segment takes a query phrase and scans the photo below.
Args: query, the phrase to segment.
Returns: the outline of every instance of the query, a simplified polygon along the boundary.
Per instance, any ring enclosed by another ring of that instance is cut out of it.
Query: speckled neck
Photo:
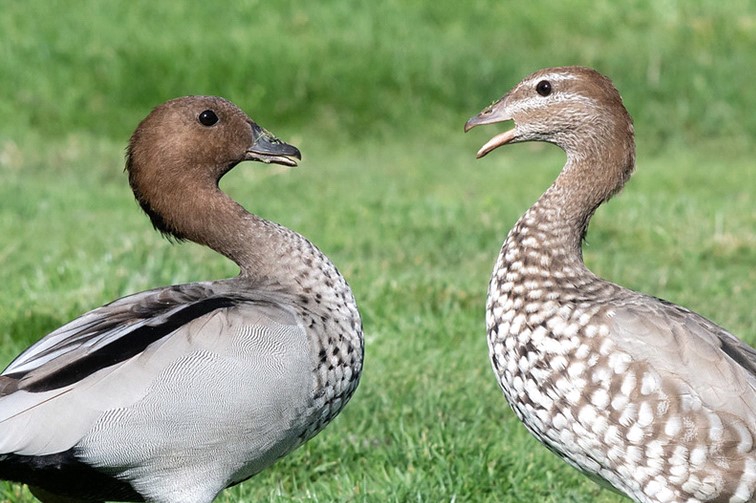
[[[344,278],[330,260],[306,238],[291,230],[252,214],[218,190],[217,194],[205,200],[214,211],[209,212],[197,235],[187,232],[187,238],[206,245],[231,259],[239,265],[242,274],[230,281],[238,288],[251,290],[262,297],[269,296],[278,301],[285,299],[306,328],[311,351],[311,359],[314,381],[312,402],[305,415],[319,415],[300,434],[300,442],[304,442],[323,428],[347,403],[357,387],[361,373],[364,350],[361,319],[351,290]]]
[[[521,248],[525,251],[524,260],[536,267],[557,270],[562,267],[584,269],[582,257],[582,244],[591,218],[598,207],[621,190],[633,171],[635,161],[632,125],[618,128],[611,138],[601,138],[602,141],[585,141],[575,142],[580,148],[573,148],[572,142],[562,145],[568,156],[567,162],[554,183],[520,219],[510,233],[505,244],[506,249]]]

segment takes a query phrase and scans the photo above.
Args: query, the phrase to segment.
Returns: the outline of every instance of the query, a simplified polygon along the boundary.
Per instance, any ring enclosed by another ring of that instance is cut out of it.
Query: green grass
[[[181,94],[218,94],[245,105],[263,123],[282,124],[300,131],[315,126],[317,130],[351,138],[394,133],[411,134],[465,118],[502,93],[527,73],[545,66],[576,64],[594,66],[614,78],[645,134],[660,141],[678,138],[692,141],[711,136],[728,136],[742,143],[750,142],[756,129],[756,94],[752,90],[753,48],[756,44],[756,10],[752,0],[665,2],[651,0],[550,2],[525,6],[494,0],[469,2],[405,0],[241,1],[222,9],[214,3],[84,0],[71,5],[67,2],[2,2],[0,63],[3,98],[0,102],[0,134],[14,136],[16,130],[30,128],[57,137],[72,129],[124,138],[149,107]]]
[[[303,233],[331,257],[351,283],[364,317],[367,346],[364,378],[352,403],[321,435],[252,480],[223,494],[221,501],[456,501],[618,502],[621,498],[596,486],[540,446],[514,418],[497,387],[488,363],[483,324],[483,306],[489,272],[507,230],[555,177],[564,159],[556,148],[538,145],[510,146],[476,162],[473,154],[496,128],[461,133],[463,122],[529,72],[544,65],[581,63],[596,66],[614,78],[636,120],[640,150],[637,172],[624,192],[598,212],[589,233],[585,257],[592,270],[616,282],[691,307],[756,344],[754,307],[756,276],[756,179],[753,175],[756,93],[745,70],[754,45],[756,14],[750,2],[657,3],[565,2],[529,8],[503,2],[279,2],[249,2],[215,12],[212,7],[148,2],[32,3],[2,2],[0,60],[0,217],[0,367],[41,336],[81,313],[117,297],[156,286],[235,275],[233,264],[196,245],[171,245],[154,232],[132,199],[122,170],[124,142],[139,119],[157,102],[180,94],[213,93],[230,97],[276,134],[302,148],[305,162],[294,171],[252,164],[241,165],[224,179],[222,187],[251,210]],[[0,498],[15,502],[33,501],[20,486],[0,483]]]
[[[421,142],[392,145],[343,145],[335,155],[330,144],[309,142],[308,159],[300,169],[284,170],[252,164],[240,165],[222,185],[247,207],[310,236],[338,264],[352,284],[364,315],[367,344],[365,375],[355,399],[333,425],[306,446],[240,488],[229,491],[224,501],[566,501],[619,501],[579,475],[531,439],[510,413],[495,383],[487,360],[482,309],[488,274],[504,233],[554,176],[562,160],[556,149],[524,146],[510,147],[480,162],[472,158],[480,138],[459,135],[429,151]],[[234,275],[233,265],[195,245],[172,246],[158,236],[132,201],[120,170],[120,144],[104,145],[84,137],[76,150],[69,143],[49,146],[51,156],[70,157],[61,173],[49,159],[29,157],[0,189],[0,199],[9,203],[0,214],[3,235],[15,237],[0,249],[7,274],[0,310],[3,361],[7,361],[31,341],[79,313],[121,295],[158,285]],[[585,258],[595,270],[617,282],[691,306],[755,343],[752,311],[756,236],[752,206],[753,181],[746,185],[735,173],[746,171],[749,160],[702,153],[695,157],[681,150],[644,159],[626,191],[597,214]]]

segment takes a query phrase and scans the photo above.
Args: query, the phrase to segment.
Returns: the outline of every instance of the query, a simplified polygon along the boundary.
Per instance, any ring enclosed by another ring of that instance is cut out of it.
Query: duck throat
[[[240,267],[242,275],[253,278],[273,280],[277,263],[288,251],[291,241],[296,239],[294,232],[284,228],[250,213],[220,190],[216,188],[200,196],[193,198],[174,208],[176,213],[171,220],[184,238],[206,246],[227,257]]]
[[[632,173],[634,165],[634,148],[631,140],[630,144],[613,152],[602,152],[598,155],[572,155],[568,150],[568,161],[554,183],[522,217],[511,231],[504,246],[519,249],[524,260],[534,266],[555,269],[566,268],[578,271],[585,270],[582,257],[582,242],[585,237],[590,220],[599,206],[619,192]]]
[[[225,256],[237,264],[245,275],[249,274],[262,277],[270,276],[273,250],[282,248],[286,233],[293,233],[250,213],[220,190],[215,181],[179,178],[169,187],[132,184],[136,198],[156,229],[171,240],[183,241],[188,240],[208,247]]]

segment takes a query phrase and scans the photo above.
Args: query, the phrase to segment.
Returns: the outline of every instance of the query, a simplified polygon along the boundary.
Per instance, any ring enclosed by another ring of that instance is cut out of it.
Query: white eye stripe
[[[525,83],[528,85],[534,85],[541,81],[546,80],[552,82],[560,82],[574,80],[578,78],[574,75],[565,74],[559,73],[552,73],[550,74],[544,74],[537,77],[532,78]]]

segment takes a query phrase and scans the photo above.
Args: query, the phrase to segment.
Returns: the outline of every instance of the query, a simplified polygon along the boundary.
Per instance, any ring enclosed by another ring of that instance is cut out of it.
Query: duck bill
[[[505,100],[504,98],[487,107],[477,115],[467,121],[464,128],[465,132],[477,126],[491,124],[513,120],[509,113],[508,113],[504,104]],[[492,138],[479,149],[475,157],[480,159],[495,149],[516,139],[516,127],[497,135]]]
[[[253,134],[253,143],[247,150],[245,160],[250,160],[268,163],[272,163],[290,166],[296,166],[301,158],[301,153],[297,148],[282,141],[277,138],[269,132],[255,123],[251,123]]]

